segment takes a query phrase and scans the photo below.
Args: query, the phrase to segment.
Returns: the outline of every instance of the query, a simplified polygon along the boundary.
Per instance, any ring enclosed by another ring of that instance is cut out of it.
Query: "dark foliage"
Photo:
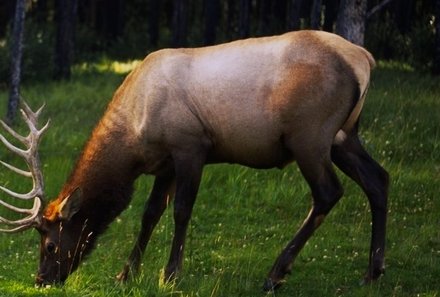
[[[209,45],[246,37],[280,34],[286,31],[311,28],[335,32],[336,19],[341,13],[341,0],[279,0],[275,1],[259,0],[220,1],[216,0],[134,0],[130,1],[116,0],[77,0],[73,1],[59,0],[36,0],[28,3],[23,60],[23,80],[35,79],[68,78],[71,64],[92,60],[105,56],[116,59],[129,59],[142,58],[154,49],[168,47]],[[375,7],[381,7],[365,20],[365,46],[379,59],[393,59],[402,60],[416,67],[424,69],[438,69],[438,38],[436,40],[435,15],[435,4],[439,1],[418,0],[398,1],[368,0],[367,14]],[[9,76],[11,31],[15,1],[0,1],[0,87],[6,87]],[[77,10],[71,5],[77,1]]]
[[[435,38],[434,55],[433,66],[432,71],[433,69],[433,74],[438,75],[440,75],[440,0],[436,0],[435,13]]]

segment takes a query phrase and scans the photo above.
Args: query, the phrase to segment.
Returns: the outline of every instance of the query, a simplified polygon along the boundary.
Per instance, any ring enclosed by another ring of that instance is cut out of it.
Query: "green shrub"
[[[434,30],[433,23],[431,19],[431,15],[427,14],[422,18],[415,20],[410,30],[406,33],[402,33],[398,28],[392,16],[387,13],[380,17],[380,20],[373,19],[367,26],[365,37],[365,45],[374,55],[376,59],[391,60],[401,61],[419,69],[428,69],[432,63],[434,52]]]

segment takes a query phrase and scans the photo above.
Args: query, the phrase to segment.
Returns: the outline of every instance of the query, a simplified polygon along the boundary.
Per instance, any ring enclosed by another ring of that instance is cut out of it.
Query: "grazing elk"
[[[1,222],[12,226],[9,233],[35,226],[41,235],[41,258],[36,281],[38,285],[63,282],[77,267],[82,258],[91,251],[97,238],[129,204],[135,179],[142,174],[155,175],[154,185],[144,211],[141,230],[127,263],[117,278],[124,281],[139,268],[142,256],[154,228],[165,209],[170,198],[174,198],[175,231],[169,260],[164,272],[166,280],[173,278],[181,269],[187,228],[205,164],[223,162],[236,163],[255,168],[281,168],[295,160],[311,189],[314,204],[302,226],[278,257],[268,275],[264,288],[270,290],[280,285],[301,249],[342,195],[343,190],[333,169],[332,162],[363,188],[369,201],[372,214],[372,233],[369,263],[365,281],[375,280],[384,272],[384,258],[388,179],[388,173],[366,153],[357,136],[359,117],[369,84],[370,72],[376,63],[368,51],[333,34],[314,31],[300,31],[279,36],[242,40],[216,46],[192,49],[167,49],[150,54],[125,80],[116,92],[104,115],[94,130],[69,178],[57,198],[42,209],[43,183],[37,152],[38,140],[48,124],[38,131],[36,121],[41,109],[34,114],[25,104],[23,113],[32,133],[25,139],[4,124],[4,128],[27,146],[27,150],[18,149],[1,137],[7,147],[27,160],[30,173],[2,163],[17,173],[34,178],[34,190],[22,196],[2,187],[3,191],[19,199],[35,199],[32,210],[21,209],[1,201],[3,206],[28,216],[14,221],[0,217]]]

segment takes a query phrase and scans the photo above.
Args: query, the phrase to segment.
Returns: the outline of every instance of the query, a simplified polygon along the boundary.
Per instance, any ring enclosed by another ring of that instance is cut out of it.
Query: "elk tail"
[[[363,106],[367,93],[369,86],[369,74],[368,77],[363,83],[359,81],[359,92],[355,92],[358,94],[356,97],[360,95],[361,96],[355,99],[358,99],[347,119],[335,136],[333,143],[336,144],[340,144],[346,140],[347,135],[355,129],[357,129],[357,125]],[[360,46],[359,48],[365,56],[368,62],[368,66],[369,70],[365,69],[368,73],[375,68],[376,64],[374,57],[367,50]]]

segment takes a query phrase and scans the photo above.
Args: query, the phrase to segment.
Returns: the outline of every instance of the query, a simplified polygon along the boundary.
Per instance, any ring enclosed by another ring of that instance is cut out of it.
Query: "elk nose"
[[[57,281],[51,280],[50,275],[49,278],[47,274],[38,274],[35,279],[35,286],[38,287],[47,287],[52,286],[63,285],[64,283],[64,281],[59,279]]]

